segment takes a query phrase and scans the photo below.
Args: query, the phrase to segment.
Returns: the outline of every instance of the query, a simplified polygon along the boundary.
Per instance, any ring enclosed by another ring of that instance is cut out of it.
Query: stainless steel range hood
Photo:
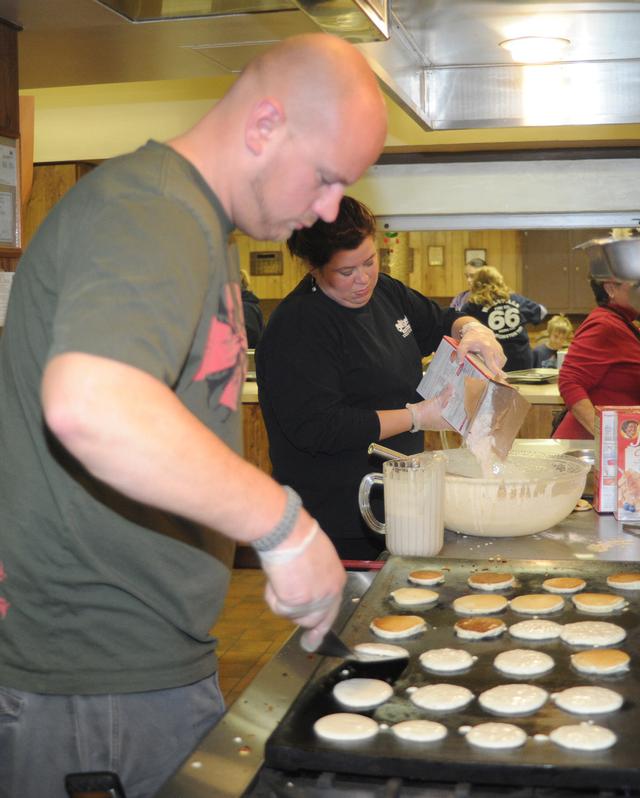
[[[388,39],[389,0],[203,0],[182,0],[178,3],[155,0],[96,0],[132,22],[156,22],[166,20],[186,19],[289,10],[298,8],[303,11],[323,30],[343,37],[354,43]]]
[[[358,44],[392,98],[426,130],[640,122],[640,2],[512,2],[508,0],[239,0],[56,0],[56,15],[50,14],[50,0],[0,0],[0,16],[23,27],[20,39],[21,88],[202,77],[237,73],[257,51],[286,36],[319,29],[334,32]],[[517,65],[500,45],[503,40],[525,36],[554,36],[569,39],[570,45],[557,64]]]

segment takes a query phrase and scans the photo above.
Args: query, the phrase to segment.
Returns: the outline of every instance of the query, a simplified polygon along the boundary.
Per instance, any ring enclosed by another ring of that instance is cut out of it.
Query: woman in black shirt
[[[384,541],[368,529],[360,517],[357,496],[360,479],[373,468],[366,451],[371,442],[384,440],[385,445],[409,455],[424,449],[423,435],[410,434],[419,430],[448,428],[441,416],[442,400],[425,401],[415,392],[422,375],[421,358],[435,350],[444,334],[460,339],[464,331],[461,357],[469,350],[482,354],[492,370],[499,371],[505,359],[493,335],[481,325],[451,309],[445,309],[390,276],[379,273],[375,217],[362,203],[344,196],[335,222],[317,221],[312,227],[294,232],[288,243],[290,252],[304,261],[310,272],[272,313],[256,352],[256,367],[260,402],[267,430],[274,478],[296,489],[308,510],[330,536],[343,559],[374,559],[384,547]]]

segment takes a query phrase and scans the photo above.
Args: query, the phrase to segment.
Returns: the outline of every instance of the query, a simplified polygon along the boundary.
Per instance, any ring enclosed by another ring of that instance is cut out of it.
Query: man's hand
[[[273,612],[291,619],[309,630],[305,635],[305,647],[310,651],[315,650],[331,627],[339,610],[346,578],[346,574],[335,549],[330,540],[303,509],[300,515],[295,533],[282,544],[271,552],[260,554],[263,569],[268,579],[264,597]]]
[[[504,378],[503,368],[506,362],[506,357],[500,344],[491,330],[479,322],[472,320],[467,321],[463,322],[458,331],[462,333],[457,352],[458,361],[462,362],[468,352],[479,354],[494,377]]]

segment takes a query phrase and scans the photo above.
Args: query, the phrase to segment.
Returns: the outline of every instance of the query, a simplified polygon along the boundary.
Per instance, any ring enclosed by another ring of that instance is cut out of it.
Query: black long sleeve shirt
[[[384,540],[369,532],[361,518],[358,506],[358,486],[364,474],[380,469],[380,462],[371,462],[366,451],[370,443],[379,440],[380,430],[376,410],[404,408],[405,403],[422,399],[415,391],[422,375],[421,358],[435,350],[444,334],[450,334],[452,323],[461,315],[452,309],[442,310],[437,304],[389,276],[381,274],[369,304],[361,308],[346,308],[325,295],[308,275],[279,305],[271,316],[256,352],[256,364],[259,398],[269,438],[269,449],[275,479],[299,491],[305,506],[335,543],[342,557],[359,559],[375,556],[384,546]],[[409,455],[422,450],[423,436],[407,432],[385,440],[385,445]]]

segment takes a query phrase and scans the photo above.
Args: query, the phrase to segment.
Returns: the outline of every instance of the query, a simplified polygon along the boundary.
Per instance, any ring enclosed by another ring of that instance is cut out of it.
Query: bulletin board
[[[21,248],[21,237],[19,163],[19,157],[18,140],[0,136],[0,250]]]

